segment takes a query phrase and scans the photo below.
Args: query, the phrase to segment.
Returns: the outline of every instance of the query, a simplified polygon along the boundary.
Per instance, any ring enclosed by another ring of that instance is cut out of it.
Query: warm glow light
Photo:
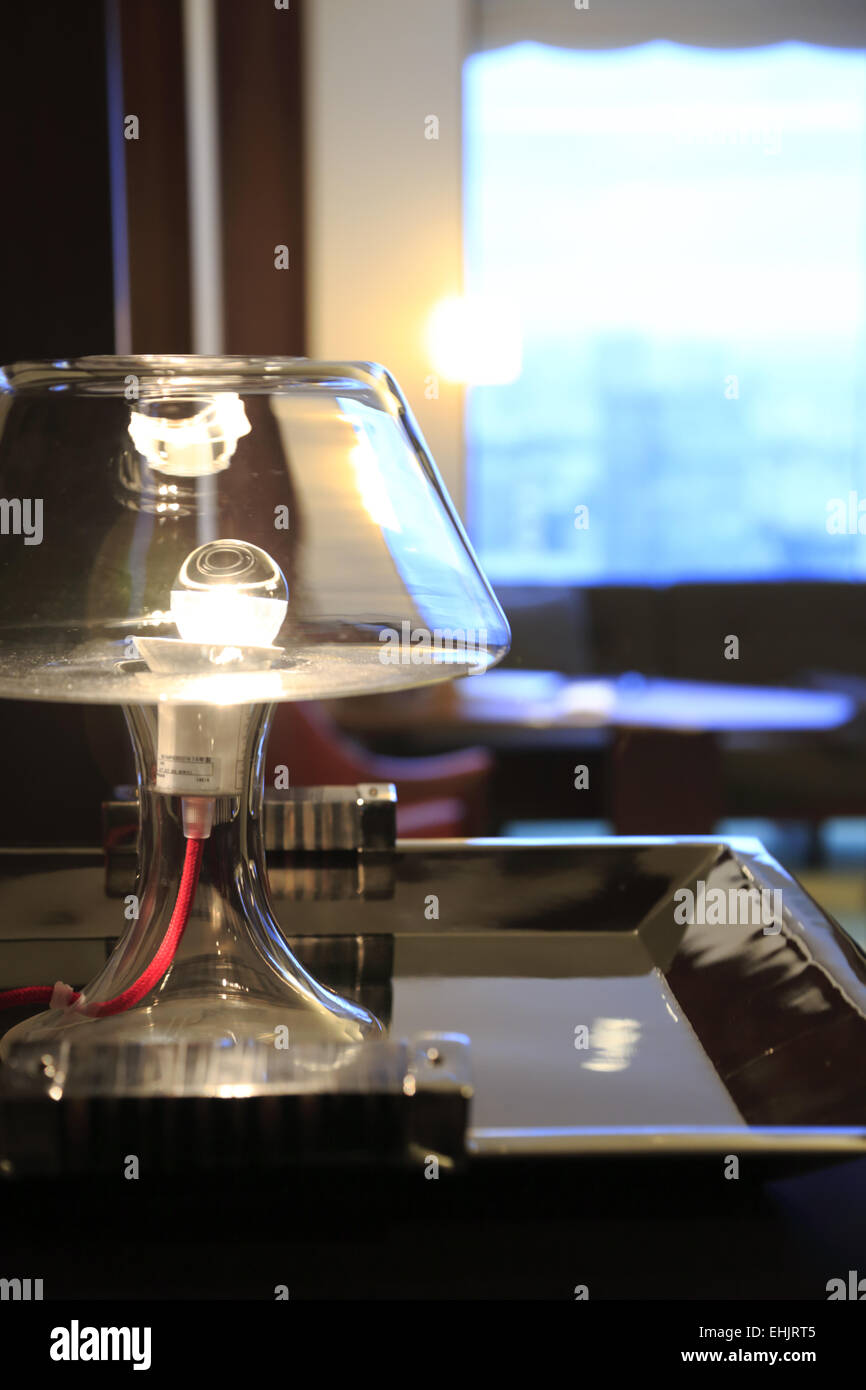
[[[225,647],[266,646],[273,642],[283,623],[288,609],[288,591],[284,577],[272,558],[265,552],[245,542],[227,538],[205,543],[186,557],[171,592],[171,614],[183,641]]]
[[[208,590],[171,590],[171,613],[182,639],[187,642],[225,646],[268,646],[278,633],[287,613],[288,603],[281,599],[248,595],[226,585]]]
[[[472,385],[508,384],[519,378],[522,367],[522,341],[519,323],[514,312],[500,300],[491,296],[468,296],[445,299],[435,306],[429,322],[429,350],[434,371],[447,380]]]
[[[388,493],[380,462],[369,440],[362,434],[348,456],[354,470],[359,495],[366,511],[374,523],[388,530],[396,532],[401,531],[400,524]]]

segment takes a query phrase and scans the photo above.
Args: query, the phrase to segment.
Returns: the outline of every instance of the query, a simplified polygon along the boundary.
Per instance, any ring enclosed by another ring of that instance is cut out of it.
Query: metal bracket
[[[382,899],[393,895],[394,875],[392,855],[396,842],[396,787],[390,783],[367,783],[265,791],[262,814],[263,834],[273,896],[295,901],[332,900],[349,898]],[[139,809],[136,799],[103,802],[103,838],[106,855],[106,892],[109,897],[123,897],[135,890]]]
[[[390,783],[365,784],[350,786],[323,786],[266,792],[264,803],[264,834],[266,850],[321,852],[333,851],[386,852],[393,850],[396,842],[396,787]]]

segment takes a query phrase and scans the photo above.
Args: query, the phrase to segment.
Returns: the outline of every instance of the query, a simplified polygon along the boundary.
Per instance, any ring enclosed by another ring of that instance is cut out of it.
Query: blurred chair
[[[475,747],[429,757],[394,757],[372,752],[342,732],[324,709],[315,702],[289,702],[276,707],[267,753],[266,787],[274,782],[274,769],[282,763],[288,768],[291,786],[342,785],[364,782],[394,782],[398,791],[397,834],[409,838],[474,836],[485,833],[488,789],[493,760],[488,750]]]

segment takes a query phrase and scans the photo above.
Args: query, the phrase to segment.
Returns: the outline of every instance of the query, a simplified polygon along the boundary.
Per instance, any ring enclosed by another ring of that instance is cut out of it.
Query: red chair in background
[[[283,764],[288,768],[291,786],[348,785],[364,782],[394,782],[398,790],[397,825],[398,836],[412,838],[473,836],[485,833],[487,797],[492,758],[487,749],[473,748],[427,757],[393,757],[372,752],[341,731],[329,715],[317,702],[290,702],[276,706],[267,753],[268,781],[273,782],[273,767]]]

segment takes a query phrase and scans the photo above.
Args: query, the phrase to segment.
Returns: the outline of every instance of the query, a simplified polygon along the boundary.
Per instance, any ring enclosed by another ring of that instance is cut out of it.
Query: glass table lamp
[[[356,1044],[381,1032],[373,1014],[321,985],[295,960],[270,906],[262,836],[264,753],[274,702],[384,692],[485,671],[507,651],[510,632],[393,378],[378,365],[267,358],[93,357],[67,361],[18,363],[0,374],[0,697],[123,705],[135,750],[140,803],[139,882],[124,935],[102,970],[79,994],[64,986],[19,992],[15,1002],[46,1002],[50,1007],[7,1032],[1,1049],[5,1061],[63,1041],[76,1051],[132,1043],[275,1044],[281,1029],[295,1043]]]

